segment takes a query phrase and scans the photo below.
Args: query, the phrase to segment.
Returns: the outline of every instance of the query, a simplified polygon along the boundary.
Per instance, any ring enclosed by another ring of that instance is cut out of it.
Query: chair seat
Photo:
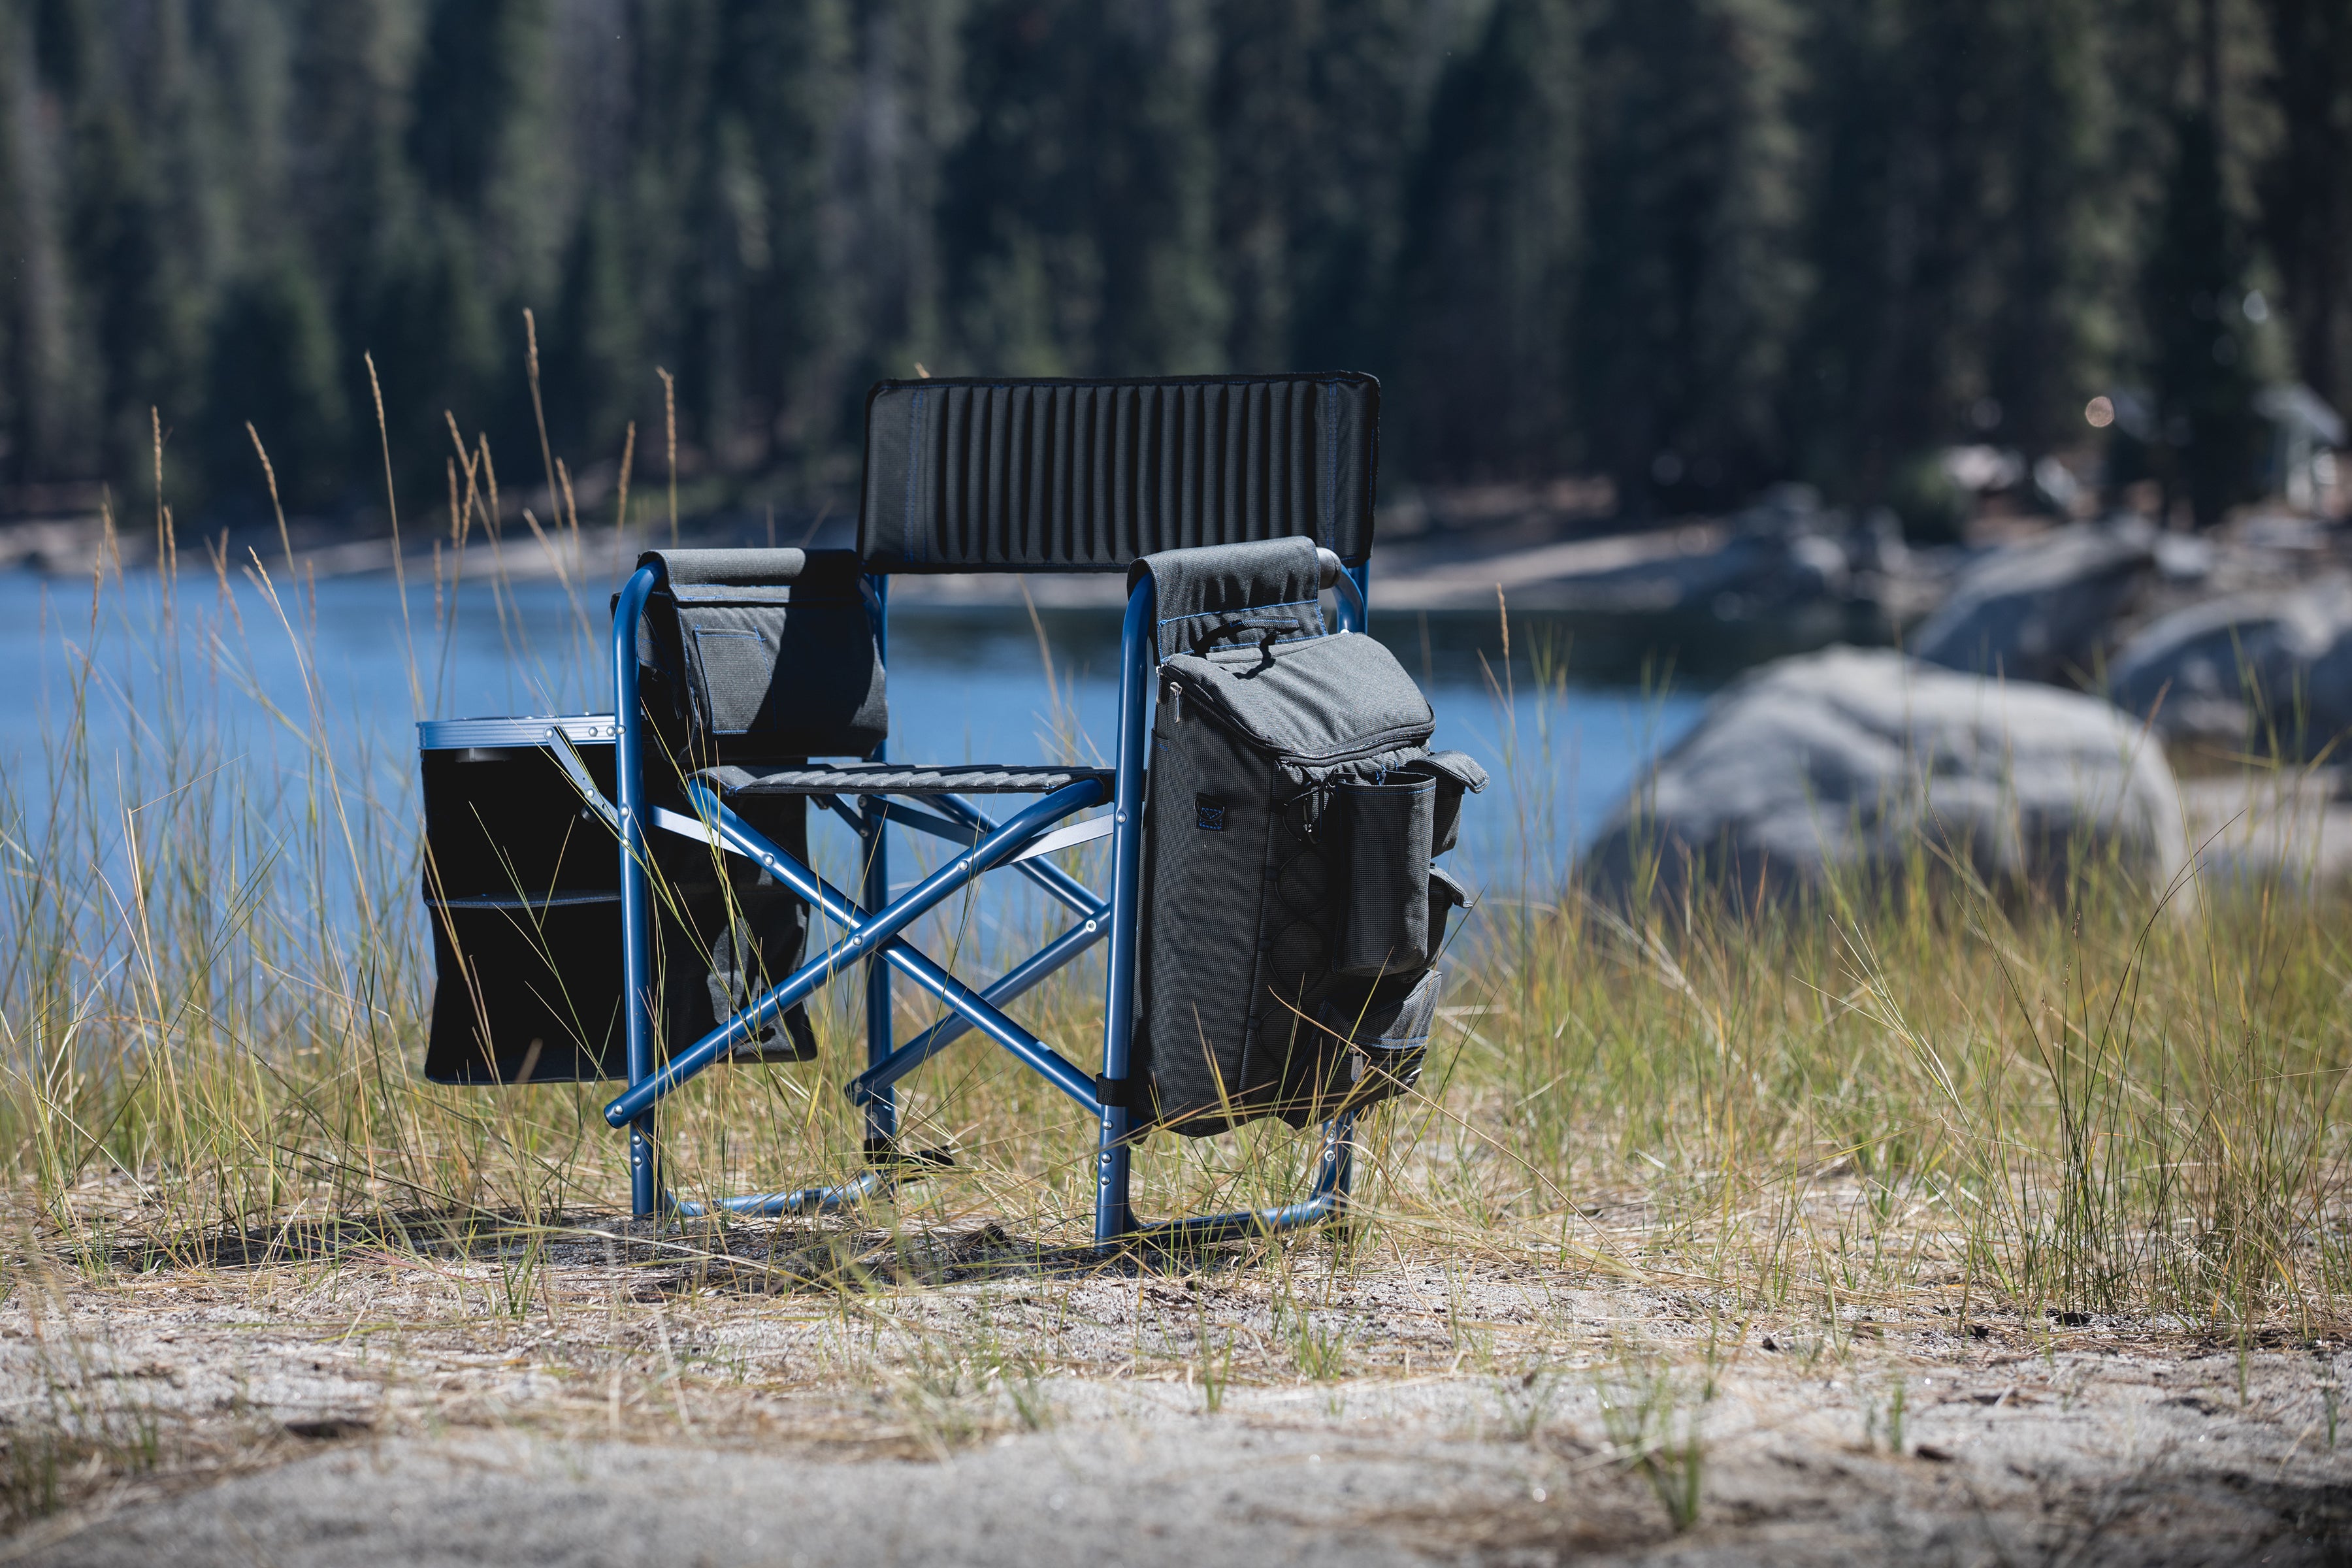
[[[921,766],[889,763],[854,763],[842,764],[801,763],[771,767],[724,766],[702,771],[695,776],[716,787],[723,797],[770,795],[832,795],[981,794],[1048,794],[1076,783],[1098,780],[1108,791],[1114,778],[1113,770],[1075,767],[974,764]]]

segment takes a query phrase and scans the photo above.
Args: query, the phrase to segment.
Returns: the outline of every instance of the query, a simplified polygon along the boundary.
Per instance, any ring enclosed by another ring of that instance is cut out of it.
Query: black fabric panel
[[[1465,752],[1453,750],[1433,753],[1415,768],[1434,778],[1437,784],[1432,827],[1432,854],[1441,854],[1454,848],[1457,841],[1460,813],[1465,793],[1482,793],[1489,779],[1483,767]]]
[[[887,735],[887,684],[859,562],[852,552],[780,550],[653,551],[639,559],[676,574],[650,597],[640,628],[641,696],[666,742],[701,763],[867,754]]]
[[[434,942],[436,980],[424,1074],[429,1081],[471,1085],[595,1080],[625,1077],[620,909],[617,893],[604,900],[503,907],[461,904],[427,906],[426,916]]]
[[[1287,539],[1155,553],[1133,563],[1129,574],[1130,589],[1148,574],[1155,583],[1160,657],[1320,636],[1324,630],[1319,600],[1319,564],[1316,542],[1301,536]]]
[[[1371,551],[1377,456],[1378,382],[1366,374],[1335,374],[1104,381],[941,379],[881,382],[869,393],[858,552],[868,570],[884,573],[1115,570],[1159,551],[1307,535],[1353,565]]]

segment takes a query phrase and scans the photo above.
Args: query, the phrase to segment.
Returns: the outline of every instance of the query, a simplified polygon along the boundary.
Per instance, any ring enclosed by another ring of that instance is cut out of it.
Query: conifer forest
[[[268,446],[288,505],[328,518],[381,504],[378,388],[401,480],[439,492],[450,419],[500,449],[537,450],[522,311],[531,310],[550,436],[585,471],[674,418],[689,468],[793,506],[854,489],[865,388],[909,374],[1125,374],[1350,367],[1381,375],[1389,483],[1606,475],[1632,516],[1727,506],[1775,479],[1804,479],[1837,501],[1897,500],[1927,451],[1960,440],[2040,453],[2085,441],[2085,399],[2119,389],[2145,399],[2204,510],[2226,503],[2260,383],[2300,379],[2338,407],[2352,405],[2352,6],[2344,0],[0,0],[0,512],[38,510],[57,488],[107,483],[121,505],[152,496],[160,431],[169,500],[191,517],[266,506],[247,421]]]

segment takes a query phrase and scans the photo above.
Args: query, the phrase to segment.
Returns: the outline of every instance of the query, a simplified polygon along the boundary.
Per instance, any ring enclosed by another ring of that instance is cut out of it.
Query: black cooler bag
[[[488,1085],[625,1078],[618,855],[613,833],[580,800],[555,752],[566,746],[608,798],[614,791],[614,724],[609,715],[429,721],[422,727],[420,757],[425,820],[424,891],[437,978],[424,1073],[433,1081]],[[702,1037],[799,961],[806,913],[787,890],[738,859],[720,867],[708,847],[660,833],[648,845],[661,896],[654,944],[662,1039],[672,1048]],[[782,1025],[737,1051],[737,1060],[801,1059],[815,1048],[804,1016],[788,1013]],[[805,819],[796,811],[769,810],[755,823],[794,854],[804,855]]]
[[[1454,845],[1464,792],[1484,788],[1485,773],[1464,753],[1428,752],[1434,717],[1423,695],[1383,646],[1360,634],[1321,635],[1313,542],[1289,540],[1172,552],[1137,563],[1159,578],[1162,660],[1146,808],[1141,975],[1131,1072],[1143,1085],[1141,1122],[1201,1136],[1270,1113],[1297,1126],[1399,1092],[1416,1078],[1443,984],[1437,960],[1450,912],[1471,900],[1432,858]]]
[[[625,1077],[617,846],[580,802],[551,748],[550,728],[561,728],[600,790],[613,794],[613,721],[595,719],[460,721],[427,724],[422,760],[426,820],[425,900],[433,927],[438,980],[425,1073],[435,1081],[488,1084]],[[684,778],[700,767],[869,753],[887,732],[884,679],[862,568],[849,551],[685,551],[641,556],[666,571],[638,627],[640,700],[652,731],[644,779],[652,803],[684,811]],[[658,832],[647,843],[656,891],[655,957],[661,1047],[673,1050],[701,1037],[798,966],[805,949],[809,912],[798,897],[755,865]],[[734,809],[796,858],[807,859],[805,800],[792,796],[743,800]],[[739,1061],[808,1059],[817,1047],[803,1008],[797,1006],[732,1055]]]

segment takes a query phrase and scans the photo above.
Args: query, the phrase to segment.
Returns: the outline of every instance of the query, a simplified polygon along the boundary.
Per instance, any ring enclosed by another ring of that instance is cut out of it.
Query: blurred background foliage
[[[441,491],[448,413],[502,452],[535,449],[520,311],[535,310],[552,439],[582,472],[616,464],[628,424],[658,441],[669,370],[688,468],[782,504],[810,507],[854,490],[864,388],[881,375],[1371,369],[1387,382],[1386,473],[1432,483],[1607,473],[1630,514],[1726,506],[1773,479],[1805,479],[1841,502],[1897,498],[1928,451],[1983,440],[2033,455],[2084,440],[2084,399],[2113,388],[2142,395],[2200,513],[2242,471],[2253,387],[2282,376],[2352,405],[2352,6],[2340,0],[0,0],[0,510],[37,509],[41,488],[104,479],[126,502],[152,485],[150,408],[168,430],[173,500],[217,513],[262,504],[251,419],[296,509],[355,515],[379,473],[372,354],[405,483]]]

